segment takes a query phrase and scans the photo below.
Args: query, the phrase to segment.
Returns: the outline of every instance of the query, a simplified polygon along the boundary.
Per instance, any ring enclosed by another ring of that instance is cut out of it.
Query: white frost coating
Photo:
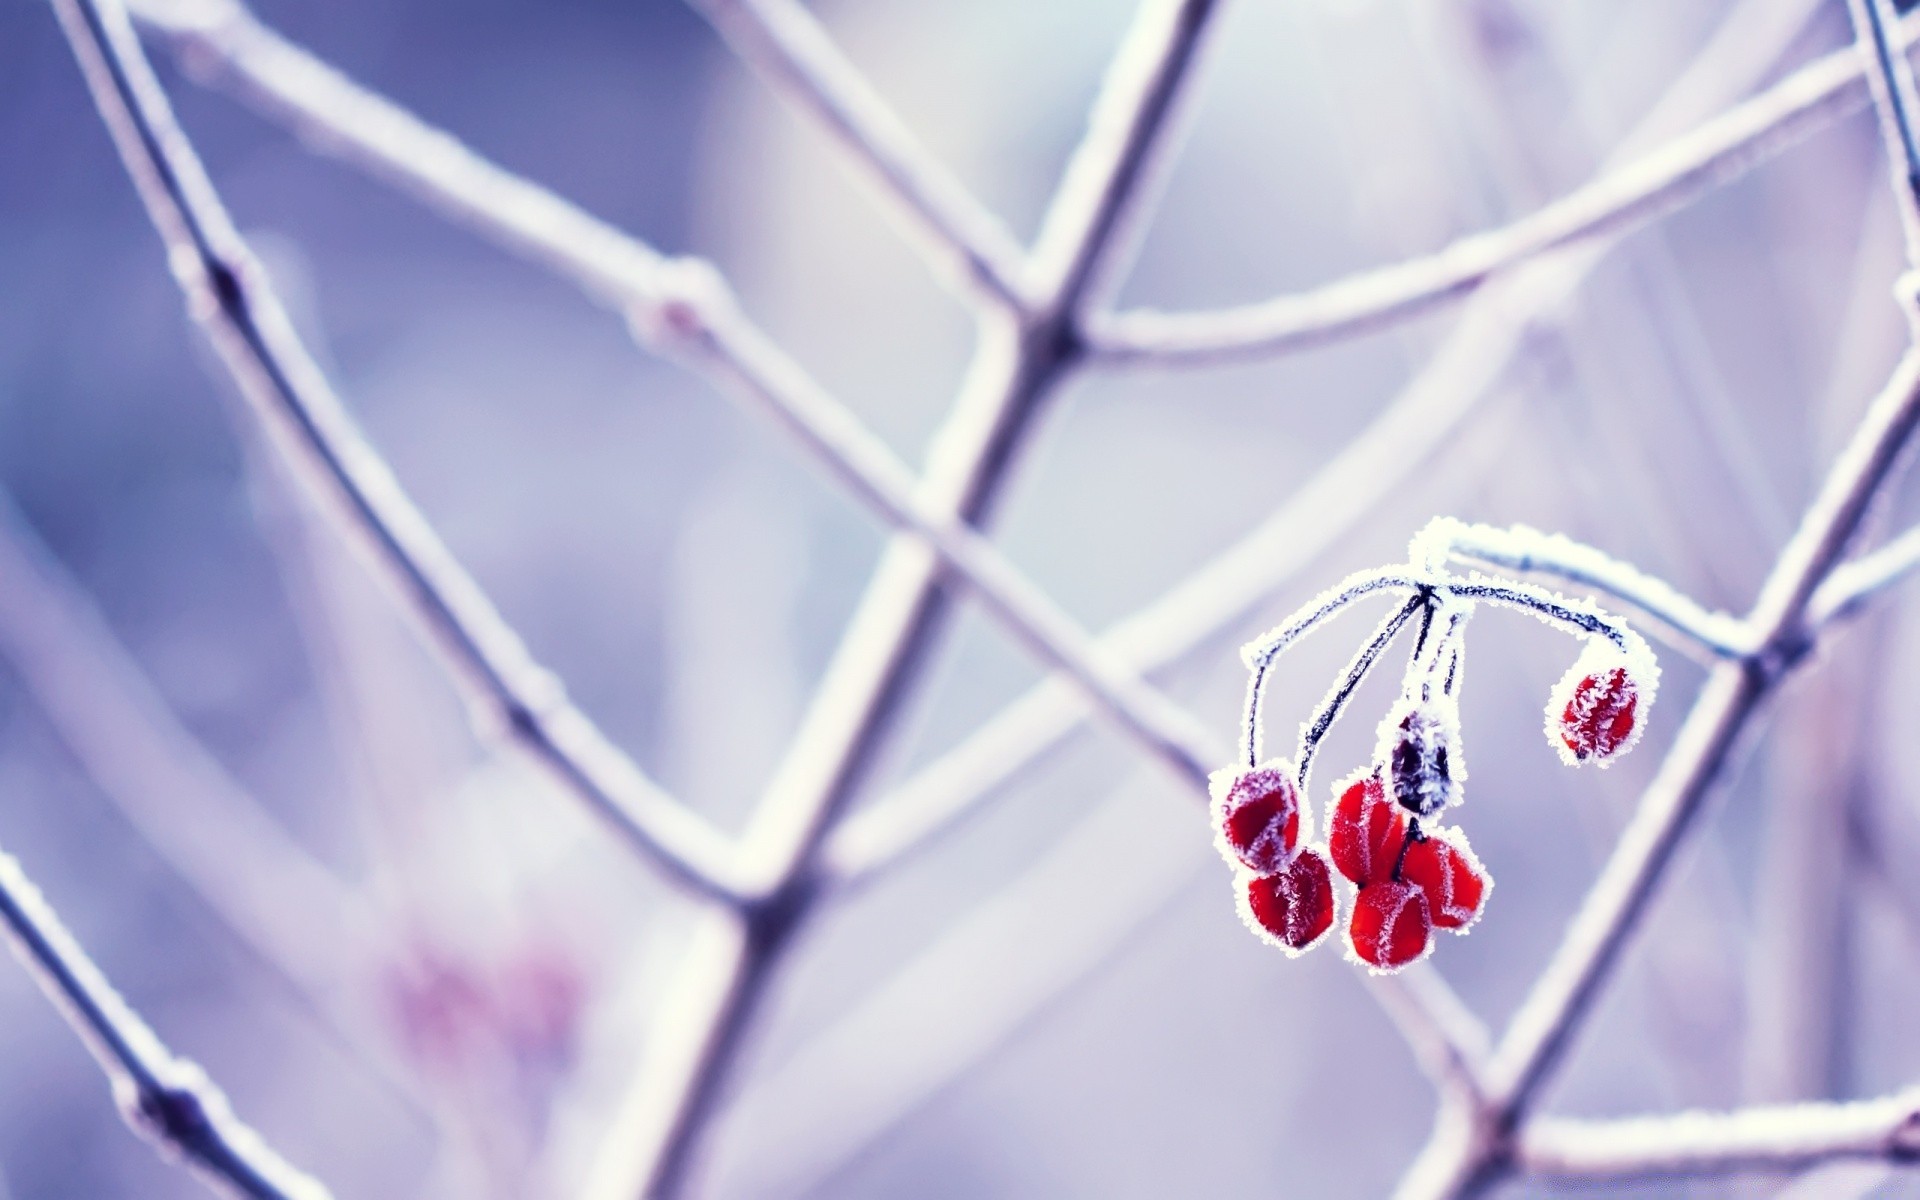
[[[1425,817],[1461,802],[1467,773],[1461,749],[1460,719],[1457,705],[1452,696],[1436,694],[1426,699],[1401,697],[1382,722],[1373,760],[1382,767],[1393,802]]]
[[[1436,572],[1444,570],[1449,559],[1478,563],[1518,572],[1546,574],[1602,591],[1642,611],[1660,624],[1719,657],[1737,657],[1748,650],[1752,638],[1744,623],[1734,616],[1706,608],[1665,581],[1563,535],[1545,533],[1524,525],[1500,528],[1443,517],[1430,522],[1410,541],[1410,561]]]
[[[1660,670],[1649,646],[1635,635],[1625,650],[1599,637],[1590,638],[1577,659],[1551,691],[1545,710],[1545,733],[1566,765],[1582,765],[1590,761],[1604,768],[1633,749],[1642,736],[1658,690]],[[1590,722],[1599,698],[1591,690],[1582,697],[1578,686],[1589,676],[1604,677],[1616,669],[1624,670],[1628,700],[1635,706],[1630,728],[1624,739],[1603,753],[1580,755],[1563,737],[1563,719],[1569,708],[1575,709],[1575,724]]]

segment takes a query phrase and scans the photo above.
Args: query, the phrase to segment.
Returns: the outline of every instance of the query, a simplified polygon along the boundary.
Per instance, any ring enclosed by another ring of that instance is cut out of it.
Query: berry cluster
[[[1465,778],[1457,706],[1466,623],[1480,601],[1526,610],[1585,639],[1585,649],[1552,693],[1547,710],[1547,737],[1568,764],[1611,762],[1637,742],[1658,681],[1658,668],[1646,643],[1623,623],[1597,609],[1518,582],[1475,574],[1459,579],[1443,569],[1449,548],[1428,532],[1415,540],[1412,568],[1359,574],[1309,605],[1245,652],[1253,674],[1247,706],[1244,768],[1219,771],[1211,778],[1217,846],[1235,871],[1235,892],[1242,916],[1253,932],[1292,955],[1312,948],[1333,929],[1337,910],[1334,871],[1355,885],[1346,931],[1350,955],[1376,972],[1396,971],[1430,952],[1436,928],[1462,934],[1479,919],[1494,883],[1461,830],[1441,823],[1444,812],[1462,801]],[[1303,729],[1298,758],[1260,761],[1260,707],[1268,667],[1291,642],[1359,597],[1385,588],[1409,593],[1355,658]],[[1306,802],[1312,755],[1360,682],[1401,628],[1418,617],[1418,634],[1399,697],[1383,719],[1373,762],[1337,784],[1327,811],[1325,843],[1313,843]]]

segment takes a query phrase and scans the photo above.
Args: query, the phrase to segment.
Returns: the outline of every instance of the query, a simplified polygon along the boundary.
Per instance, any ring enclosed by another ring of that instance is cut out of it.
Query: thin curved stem
[[[197,1064],[174,1055],[115,991],[11,856],[0,850],[0,915],[10,947],[107,1075],[122,1116],[135,1131],[171,1155],[181,1156],[214,1191],[259,1200],[328,1200],[330,1193],[322,1184],[284,1161],[259,1135],[236,1119],[226,1098]]]
[[[1353,694],[1382,653],[1405,624],[1426,603],[1423,596],[1416,594],[1383,619],[1370,640],[1357,652],[1332,689],[1321,700],[1309,722],[1302,726],[1296,761],[1296,780],[1303,795],[1308,795],[1311,763],[1319,745]]]
[[[1251,671],[1243,711],[1241,757],[1249,767],[1256,767],[1263,759],[1261,711],[1266,683],[1272,664],[1295,642],[1357,600],[1385,588],[1419,593],[1430,581],[1403,568],[1386,568],[1356,573],[1306,603],[1275,628],[1241,648],[1241,657]]]
[[[119,0],[56,0],[57,11],[100,112],[168,253],[190,312],[202,326],[254,417],[338,530],[362,555],[450,670],[479,714],[526,746],[536,758],[636,847],[689,887],[708,894],[730,895],[730,846],[722,834],[663,792],[569,700],[435,533],[356,425],[297,335],[267,277],[236,230],[158,83]]]

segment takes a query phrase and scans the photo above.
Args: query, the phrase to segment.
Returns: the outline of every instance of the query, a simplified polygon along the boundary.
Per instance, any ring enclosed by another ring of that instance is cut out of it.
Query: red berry
[[[1560,738],[1577,759],[1609,757],[1631,736],[1638,697],[1625,668],[1615,668],[1603,674],[1583,676],[1564,706],[1560,718]]]
[[[1211,780],[1216,799],[1215,816],[1223,855],[1257,872],[1272,873],[1284,865],[1298,843],[1301,805],[1291,766],[1278,760],[1260,767],[1235,773],[1217,771]]]
[[[1241,893],[1244,904],[1243,914],[1252,928],[1291,953],[1300,953],[1317,943],[1330,929],[1335,911],[1331,879],[1326,860],[1317,850],[1306,847],[1274,875],[1242,875]]]
[[[1428,830],[1422,839],[1409,848],[1401,867],[1401,879],[1419,888],[1425,896],[1434,924],[1441,928],[1459,930],[1471,925],[1479,916],[1492,880],[1471,850],[1463,834],[1453,830]]]
[[[1348,879],[1364,887],[1374,878],[1385,879],[1396,864],[1407,827],[1407,814],[1388,801],[1379,775],[1370,772],[1357,775],[1345,782],[1329,818],[1328,847],[1334,866]]]
[[[1548,738],[1567,763],[1597,762],[1603,765],[1631,748],[1638,738],[1658,683],[1659,669],[1641,643],[1630,641],[1627,651],[1595,638],[1553,690],[1546,712]]]
[[[1379,971],[1396,970],[1421,957],[1429,947],[1433,924],[1425,892],[1407,882],[1382,879],[1362,888],[1357,896],[1349,927],[1350,947],[1359,959]]]

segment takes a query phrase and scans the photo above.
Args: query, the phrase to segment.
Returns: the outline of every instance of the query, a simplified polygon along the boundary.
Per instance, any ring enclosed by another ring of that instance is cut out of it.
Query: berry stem
[[[1354,656],[1336,686],[1323,697],[1308,724],[1303,726],[1297,757],[1298,769],[1297,781],[1303,796],[1307,794],[1310,765],[1320,743],[1380,655],[1417,609],[1428,604],[1423,592],[1410,597],[1380,623],[1371,639]]]
[[[1404,862],[1412,846],[1418,842],[1426,840],[1426,835],[1421,832],[1418,815],[1412,815],[1409,820],[1408,830],[1401,843],[1390,878],[1394,882],[1401,882]]]

